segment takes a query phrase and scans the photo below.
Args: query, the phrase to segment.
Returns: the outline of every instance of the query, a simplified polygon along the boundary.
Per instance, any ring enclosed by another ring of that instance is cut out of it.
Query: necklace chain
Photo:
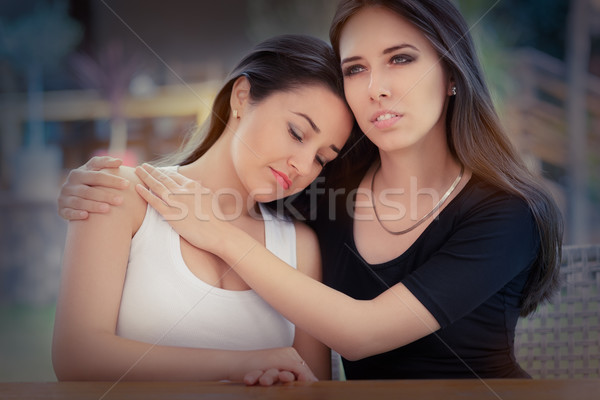
[[[374,197],[374,183],[375,177],[381,166],[380,162],[373,174],[371,182],[371,201],[373,209],[375,215],[377,220],[382,228],[389,233],[393,235],[400,235],[405,234],[415,229],[420,225],[440,208],[455,189],[461,180],[464,172],[464,166],[465,165],[461,164],[461,169],[457,177],[441,199],[433,208],[432,210],[422,217],[413,225],[406,229],[399,231],[393,231],[387,228],[382,222],[380,218],[376,209]]]

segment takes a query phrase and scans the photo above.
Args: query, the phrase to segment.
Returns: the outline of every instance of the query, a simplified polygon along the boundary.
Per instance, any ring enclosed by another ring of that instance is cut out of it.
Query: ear
[[[244,111],[248,104],[250,99],[250,83],[245,76],[241,76],[237,78],[233,85],[231,94],[230,99],[230,105],[232,110],[237,110],[239,118],[243,115]]]

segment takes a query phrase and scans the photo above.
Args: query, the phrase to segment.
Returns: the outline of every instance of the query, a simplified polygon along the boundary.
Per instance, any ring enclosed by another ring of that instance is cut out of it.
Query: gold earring
[[[235,119],[239,119],[238,115],[238,111],[239,110],[235,109],[233,111],[233,116]]]

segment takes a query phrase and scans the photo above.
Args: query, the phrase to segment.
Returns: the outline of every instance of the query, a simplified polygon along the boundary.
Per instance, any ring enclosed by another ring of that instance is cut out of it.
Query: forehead
[[[303,116],[298,115],[303,114],[308,117],[318,126],[322,133],[318,136],[324,139],[332,132],[336,135],[335,141],[337,141],[337,136],[340,132],[343,134],[349,134],[353,121],[353,117],[344,99],[341,98],[329,88],[324,85],[316,84],[308,84],[289,90],[276,92],[270,96],[265,101],[265,111],[270,119],[281,118],[286,118],[292,115],[299,118],[300,122],[307,119]],[[326,132],[323,136],[322,132]]]
[[[371,49],[383,49],[403,43],[415,45],[420,49],[433,51],[433,48],[423,33],[416,27],[402,16],[393,11],[381,6],[369,6],[362,9],[348,19],[341,32],[340,41],[340,51],[342,58],[352,52],[361,50],[365,47]]]
[[[300,108],[306,110],[318,110],[321,108],[339,108],[340,105],[345,105],[345,101],[330,89],[324,85],[318,84],[303,84],[299,86],[288,90],[275,92],[266,99],[274,106],[285,108]]]

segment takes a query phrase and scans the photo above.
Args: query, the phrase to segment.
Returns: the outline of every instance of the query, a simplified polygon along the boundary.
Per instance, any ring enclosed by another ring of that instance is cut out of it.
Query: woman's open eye
[[[351,65],[343,69],[343,75],[346,76],[351,76],[361,72],[365,70],[365,69],[363,66],[354,64],[356,65]]]
[[[404,54],[399,54],[394,56],[390,59],[390,63],[393,64],[406,64],[411,62],[415,59],[414,58],[408,55]]]
[[[288,125],[288,131],[291,136],[297,141],[301,143],[303,142],[303,139],[301,135],[292,125]]]

